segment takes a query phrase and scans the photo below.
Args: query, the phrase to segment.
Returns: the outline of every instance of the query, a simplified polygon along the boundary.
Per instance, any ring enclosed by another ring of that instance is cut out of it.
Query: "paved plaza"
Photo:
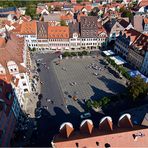
[[[125,89],[125,79],[121,79],[117,78],[106,68],[104,68],[104,64],[102,62],[102,56],[95,58],[94,58],[90,56],[88,57],[83,58],[77,59],[79,58],[69,59],[63,59],[60,63],[60,65],[56,65],[54,59],[53,64],[53,66],[58,79],[61,87],[64,94],[65,102],[67,104],[67,108],[69,106],[73,106],[77,108],[80,112],[84,112],[84,99],[99,99],[105,96],[109,96],[116,93],[121,92]],[[103,69],[102,71],[87,67],[92,63],[94,63]],[[77,96],[78,100],[78,101],[73,100],[73,96]],[[96,76],[95,77],[94,73],[98,73],[100,75]],[[76,84],[71,84],[74,83]],[[70,109],[69,110],[71,113]]]

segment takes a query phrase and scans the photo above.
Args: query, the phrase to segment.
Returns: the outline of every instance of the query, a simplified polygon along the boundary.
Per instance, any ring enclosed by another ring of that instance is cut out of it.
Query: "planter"
[[[92,108],[95,112],[99,112],[103,110],[99,107],[98,108],[92,107]]]

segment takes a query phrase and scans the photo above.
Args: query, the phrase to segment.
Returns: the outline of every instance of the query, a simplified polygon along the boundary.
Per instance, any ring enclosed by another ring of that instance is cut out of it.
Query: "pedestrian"
[[[51,103],[54,104],[54,101],[52,99]]]

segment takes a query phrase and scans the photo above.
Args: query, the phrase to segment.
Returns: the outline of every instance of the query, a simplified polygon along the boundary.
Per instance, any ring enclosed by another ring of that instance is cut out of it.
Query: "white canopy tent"
[[[106,56],[110,56],[116,54],[111,50],[106,50],[108,51],[103,51],[103,52]]]
[[[118,65],[122,65],[128,62],[126,62],[126,61],[119,56],[111,56],[110,59],[114,60],[114,62]]]

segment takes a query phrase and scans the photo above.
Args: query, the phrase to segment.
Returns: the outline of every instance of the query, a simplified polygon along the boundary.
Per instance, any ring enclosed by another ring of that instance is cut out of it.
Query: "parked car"
[[[81,120],[82,119],[90,118],[91,117],[91,113],[87,112],[88,113],[85,113],[81,115],[80,116]]]
[[[93,75],[98,76],[99,74],[100,73],[95,73],[94,71]]]

